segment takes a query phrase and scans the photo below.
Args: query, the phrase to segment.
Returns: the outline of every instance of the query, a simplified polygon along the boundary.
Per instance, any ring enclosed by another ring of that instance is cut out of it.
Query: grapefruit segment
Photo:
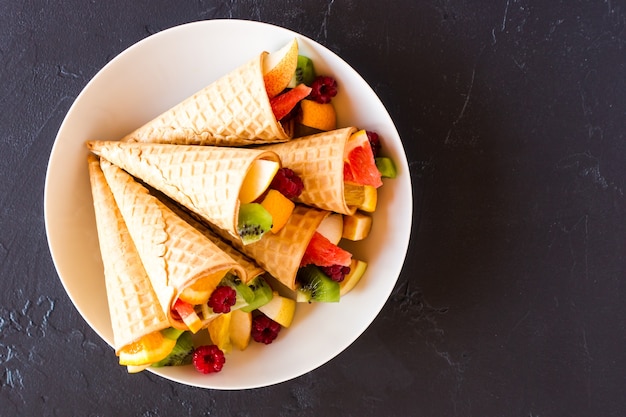
[[[312,264],[319,266],[330,266],[335,265],[350,266],[352,255],[348,252],[331,242],[319,232],[315,232],[305,251],[305,253],[301,261],[301,266]]]
[[[352,134],[349,140],[344,151],[344,181],[362,185],[368,185],[377,188],[382,185],[381,174],[376,165],[372,149],[365,130],[361,130]]]

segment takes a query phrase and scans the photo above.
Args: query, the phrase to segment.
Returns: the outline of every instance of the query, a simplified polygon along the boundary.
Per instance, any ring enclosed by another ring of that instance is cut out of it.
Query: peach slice
[[[225,353],[231,352],[230,327],[232,311],[228,313],[221,314],[208,323],[207,329],[212,342],[221,350]]]
[[[298,119],[299,124],[323,131],[328,131],[336,129],[336,112],[332,103],[319,103],[315,101],[305,99],[300,102],[301,110]]]
[[[352,290],[360,280],[364,274],[367,268],[367,263],[363,261],[352,258],[352,263],[350,267],[350,273],[345,277],[343,281],[339,283],[340,291],[340,296],[343,296]]]
[[[286,328],[290,326],[293,320],[295,314],[296,302],[295,300],[279,295],[278,292],[274,292],[272,300],[263,306],[259,307],[259,311],[263,313],[268,317]]]
[[[271,53],[265,57],[263,64],[264,75],[263,75],[266,91],[269,98],[274,97],[283,91],[289,84],[297,68],[298,54],[298,44],[296,38],[279,50]]]
[[[333,213],[329,215],[321,222],[316,231],[321,234],[325,237],[331,242],[336,245],[340,242],[343,232],[343,215],[338,213]]]
[[[295,204],[290,200],[278,191],[273,189],[270,189],[261,204],[272,216],[272,225],[271,232],[278,233],[287,222],[293,211]]]
[[[252,318],[252,314],[249,312],[244,312],[240,310],[233,310],[231,313],[230,327],[229,327],[231,343],[240,350],[245,350],[249,344],[251,336]]]
[[[242,184],[239,194],[239,199],[241,204],[246,204],[258,199],[269,186],[280,166],[279,162],[261,159],[257,159],[251,166]]]
[[[344,216],[343,229],[343,238],[353,241],[357,241],[365,239],[368,235],[371,229],[372,223],[372,218],[370,215],[363,213],[357,211],[354,215],[348,216]]]

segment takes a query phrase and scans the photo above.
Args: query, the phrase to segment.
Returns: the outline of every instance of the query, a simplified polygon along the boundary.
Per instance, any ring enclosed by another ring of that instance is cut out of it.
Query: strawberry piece
[[[304,84],[299,84],[298,86],[284,93],[278,95],[270,99],[270,104],[275,117],[279,121],[289,114],[294,107],[303,99],[307,97],[312,89]]]

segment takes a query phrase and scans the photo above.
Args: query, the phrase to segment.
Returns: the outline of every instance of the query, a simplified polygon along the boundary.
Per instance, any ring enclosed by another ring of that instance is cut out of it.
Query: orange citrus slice
[[[225,274],[225,270],[205,277],[198,280],[193,284],[184,289],[179,296],[180,299],[192,305],[197,305],[207,303],[212,292],[214,291],[218,284]]]
[[[130,344],[120,350],[119,355],[119,361],[121,365],[140,366],[157,362],[168,356],[176,344],[176,340],[174,340],[164,337],[160,331],[157,331],[144,336],[137,341]]]
[[[299,120],[299,123],[306,126],[324,131],[328,131],[336,129],[336,114],[334,106],[330,103],[318,103],[314,101],[305,99],[300,102],[301,108],[301,112]]]

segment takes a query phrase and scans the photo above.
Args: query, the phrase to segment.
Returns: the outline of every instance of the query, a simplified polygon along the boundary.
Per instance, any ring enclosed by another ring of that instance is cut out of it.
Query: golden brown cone
[[[113,141],[91,141],[86,144],[90,150],[162,192],[213,225],[228,232],[233,238],[238,239],[237,224],[240,203],[239,194],[244,179],[253,162],[258,159],[265,159],[280,162],[278,156],[273,152],[254,149],[205,146],[132,143]]]
[[[245,272],[241,266],[197,230],[181,219],[123,170],[105,160],[101,160],[101,167],[130,233],[163,310],[174,327],[186,329],[186,325],[172,317],[171,308],[183,290],[205,277],[215,277],[210,282],[206,282],[205,290],[212,291],[218,284],[224,274],[231,272],[245,280]]]
[[[151,333],[170,327],[169,321],[161,308],[148,276],[139,257],[136,248],[100,167],[99,159],[94,155],[88,155],[88,163],[99,243],[104,269],[104,275],[113,335],[113,342],[116,353],[128,345]]]
[[[352,215],[356,211],[356,207],[347,206],[344,196],[344,147],[352,134],[358,130],[354,126],[294,139],[285,143],[263,146],[258,148],[272,151],[278,154],[284,167],[290,168],[303,180],[304,186],[303,191],[296,201],[308,205],[343,214]]]
[[[308,244],[319,225],[330,212],[302,205],[296,205],[292,214],[285,226],[277,233],[267,233],[258,241],[244,246],[240,242],[231,240],[227,234],[216,229],[215,231],[231,242],[239,250],[254,260],[264,269],[289,289],[295,289],[295,283],[296,275]]]
[[[186,222],[198,230],[243,267],[246,272],[246,276],[242,279],[244,283],[248,283],[256,277],[266,272],[251,259],[236,249],[215,233],[206,225],[193,217],[193,216],[164,195],[155,195],[169,208]]]
[[[232,71],[124,137],[123,141],[204,145],[239,146],[287,141],[291,136],[275,118],[266,92],[263,77],[263,61],[267,55],[266,51],[246,64]]]

